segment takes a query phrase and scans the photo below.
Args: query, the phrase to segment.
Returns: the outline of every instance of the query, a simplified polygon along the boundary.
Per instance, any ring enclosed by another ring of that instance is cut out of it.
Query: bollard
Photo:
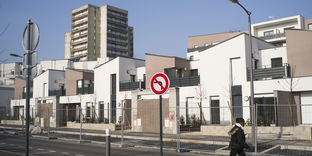
[[[110,129],[106,129],[106,156],[110,156]]]

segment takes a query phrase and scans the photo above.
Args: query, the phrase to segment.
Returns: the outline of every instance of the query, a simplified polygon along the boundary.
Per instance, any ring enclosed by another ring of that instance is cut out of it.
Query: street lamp
[[[251,17],[250,19],[251,12],[247,10],[244,6],[240,4],[238,0],[229,0],[229,1],[238,5],[246,12],[248,16],[249,32],[249,37],[250,53],[249,58],[250,64],[249,68],[250,78],[250,105],[253,106],[252,113],[252,139],[253,143],[252,143],[255,149],[255,153],[257,153],[257,145],[256,128],[256,105],[254,105],[254,88],[253,71],[253,57],[252,46],[251,29]]]
[[[17,54],[11,53],[10,56],[16,57],[23,58],[23,57]]]

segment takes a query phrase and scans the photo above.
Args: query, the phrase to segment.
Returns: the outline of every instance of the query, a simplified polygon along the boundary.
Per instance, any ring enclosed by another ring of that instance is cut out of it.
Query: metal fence
[[[228,155],[230,150],[228,146],[230,139],[228,132],[233,126],[237,117],[243,117],[246,122],[245,130],[247,143],[254,149],[245,151],[253,154],[255,148],[253,145],[257,147],[257,154],[274,155],[312,155],[312,104],[256,104],[256,110],[257,114],[256,119],[257,122],[256,127],[257,145],[252,142],[251,114],[253,107],[248,107],[223,105],[216,102],[211,102],[211,107],[200,106],[198,103],[192,102],[176,107],[170,107],[164,101],[163,110],[163,142],[164,148],[177,150],[179,152],[197,151],[220,155],[224,154]],[[157,148],[160,146],[159,137],[159,110],[158,103],[148,106],[138,106],[137,108],[125,106],[120,106],[115,109],[105,109],[106,107],[87,106],[81,110],[79,104],[65,107],[61,109],[54,109],[50,106],[41,106],[36,109],[30,109],[30,125],[41,127],[41,132],[32,134],[51,138],[80,140],[82,142],[90,142],[105,143],[105,129],[110,128],[112,132],[111,142],[122,147],[136,146],[137,147],[153,147]],[[1,128],[8,130],[17,130],[23,135],[25,131],[25,112],[23,108],[17,108],[13,110],[7,110],[6,114],[1,114]]]

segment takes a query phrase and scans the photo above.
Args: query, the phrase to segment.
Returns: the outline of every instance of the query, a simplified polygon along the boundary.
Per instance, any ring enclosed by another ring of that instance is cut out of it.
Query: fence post
[[[50,112],[48,107],[48,138],[50,138]]]
[[[80,143],[82,140],[82,119],[81,106],[79,110],[80,122]]]
[[[121,147],[123,145],[124,139],[124,100],[122,103],[122,107],[121,105],[122,109],[122,115],[121,128]]]
[[[106,129],[106,156],[110,156],[110,129]]]
[[[26,133],[26,131],[24,123],[24,115],[25,109],[23,109],[22,118],[22,130],[24,133],[25,135]]]
[[[179,114],[180,110],[179,105],[177,105],[176,114],[177,129],[177,150],[176,148],[177,152],[180,152],[180,145],[181,147],[180,142],[180,115]]]

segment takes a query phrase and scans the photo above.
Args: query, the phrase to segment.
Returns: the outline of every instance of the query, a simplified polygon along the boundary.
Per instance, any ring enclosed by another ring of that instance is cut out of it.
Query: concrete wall
[[[311,45],[312,39],[312,31],[292,30],[286,30],[286,36],[287,52],[287,56],[288,62],[290,65],[292,72],[291,72],[293,77],[312,76],[312,67],[311,69],[312,63],[311,59],[312,57],[312,43]]]
[[[107,129],[108,127],[111,131],[115,131],[116,129],[116,128],[115,124],[104,124],[88,123],[82,123],[82,129],[97,130],[103,130],[103,131]],[[67,122],[67,126],[65,127],[69,128],[80,129],[80,123],[71,122]]]
[[[66,32],[65,35],[65,41],[64,56],[65,59],[70,59],[71,57],[70,49],[71,39],[71,32]]]

